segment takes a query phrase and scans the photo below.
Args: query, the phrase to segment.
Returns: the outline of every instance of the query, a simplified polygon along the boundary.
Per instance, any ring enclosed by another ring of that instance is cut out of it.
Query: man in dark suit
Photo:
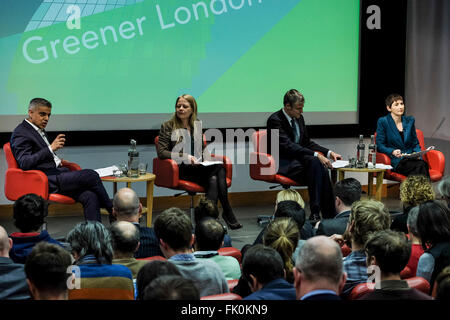
[[[129,188],[121,188],[115,195],[113,201],[113,217],[119,221],[128,221],[135,225],[139,230],[140,237],[138,250],[133,257],[138,258],[143,258],[155,256],[164,256],[159,245],[159,240],[156,236],[154,229],[146,227],[141,227],[139,221],[140,214],[142,211],[142,205],[139,200],[139,198],[135,191]]]
[[[340,300],[339,296],[346,282],[346,274],[343,270],[342,254],[339,246],[336,242],[325,236],[317,236],[307,240],[301,249],[296,260],[296,264],[293,270],[294,274],[294,286],[296,290],[297,299],[304,300]]]
[[[105,208],[108,212],[112,213],[112,203],[98,175],[94,170],[88,169],[77,171],[69,171],[69,169],[61,166],[62,159],[57,156],[55,152],[65,146],[65,134],[59,134],[51,144],[45,130],[51,114],[52,104],[45,99],[39,98],[35,98],[30,101],[28,112],[28,118],[16,127],[12,134],[10,143],[13,154],[19,166],[23,170],[41,170],[47,175],[49,184],[49,192],[63,194],[71,197],[83,204],[85,220],[94,220],[101,221],[100,210],[101,207]]]
[[[332,167],[330,159],[335,160],[341,159],[341,155],[319,145],[310,139],[308,135],[304,119],[302,115],[305,100],[302,94],[295,89],[291,89],[285,94],[283,103],[285,107],[271,115],[267,121],[268,141],[271,141],[271,130],[277,129],[279,133],[279,160],[278,173],[288,177],[298,182],[306,182],[309,192],[311,213],[310,220],[320,220],[320,211],[323,218],[331,218],[335,216],[335,210],[333,193],[330,178],[327,169]]]
[[[316,235],[323,235],[330,236],[334,234],[342,234],[345,232],[349,216],[351,211],[351,207],[353,203],[360,200],[362,191],[360,182],[353,178],[346,178],[336,183],[334,187],[335,204],[337,215],[332,219],[324,219],[320,221],[316,227]]]

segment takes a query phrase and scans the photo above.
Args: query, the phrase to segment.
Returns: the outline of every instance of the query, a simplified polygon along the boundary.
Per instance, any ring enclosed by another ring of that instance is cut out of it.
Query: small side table
[[[379,169],[373,168],[375,169],[363,168],[338,168],[334,170],[338,171],[338,181],[343,180],[345,176],[345,172],[368,172],[368,194],[369,198],[372,197],[373,182],[373,178],[376,173],[376,190],[375,199],[381,202],[382,192],[382,185],[385,169]]]
[[[147,200],[146,207],[143,207],[142,214],[146,214],[146,223],[147,227],[151,227],[152,221],[153,196],[154,183],[156,176],[152,173],[146,173],[145,175],[141,175],[136,178],[131,178],[126,176],[122,177],[108,176],[100,178],[103,181],[113,182],[113,194],[115,195],[117,192],[117,183],[121,182],[126,183],[127,187],[131,189],[131,183],[138,182],[146,181],[146,192]]]

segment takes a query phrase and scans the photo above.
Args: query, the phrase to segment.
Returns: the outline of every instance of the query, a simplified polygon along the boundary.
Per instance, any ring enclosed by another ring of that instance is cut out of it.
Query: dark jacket
[[[335,216],[335,218],[331,219],[325,219],[321,220],[321,221],[318,228],[316,232],[316,235],[321,235],[330,236],[334,234],[341,234],[341,235],[345,232],[349,216],[351,211],[344,211]]]
[[[29,299],[30,297],[23,264],[14,263],[12,259],[4,257],[0,257],[0,300],[7,300],[5,299],[16,300]]]
[[[59,245],[59,246],[63,247],[61,243],[51,238],[47,231],[43,230],[42,232],[37,235],[27,236],[20,236],[16,233],[11,234],[10,237],[13,241],[13,245],[10,250],[9,254],[11,258],[14,262],[24,264],[28,255],[30,254],[36,244],[43,241]]]
[[[243,300],[296,300],[296,292],[294,286],[283,279],[279,278],[268,283],[263,286],[262,289],[255,292],[244,298]]]

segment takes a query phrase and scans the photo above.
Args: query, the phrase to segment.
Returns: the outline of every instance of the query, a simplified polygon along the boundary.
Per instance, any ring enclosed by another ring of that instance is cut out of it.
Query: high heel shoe
[[[227,217],[223,214],[222,213],[222,218],[225,222],[227,225],[229,229],[234,230],[239,229],[243,227],[243,225],[236,221],[237,222],[232,223],[229,221]]]

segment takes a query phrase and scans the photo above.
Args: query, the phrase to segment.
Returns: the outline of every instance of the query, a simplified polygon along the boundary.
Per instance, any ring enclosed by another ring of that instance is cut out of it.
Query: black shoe
[[[222,217],[223,219],[227,225],[229,229],[234,230],[239,229],[243,227],[242,224],[241,224],[238,222],[237,221],[233,223],[229,222],[228,218],[224,215],[222,213]]]

